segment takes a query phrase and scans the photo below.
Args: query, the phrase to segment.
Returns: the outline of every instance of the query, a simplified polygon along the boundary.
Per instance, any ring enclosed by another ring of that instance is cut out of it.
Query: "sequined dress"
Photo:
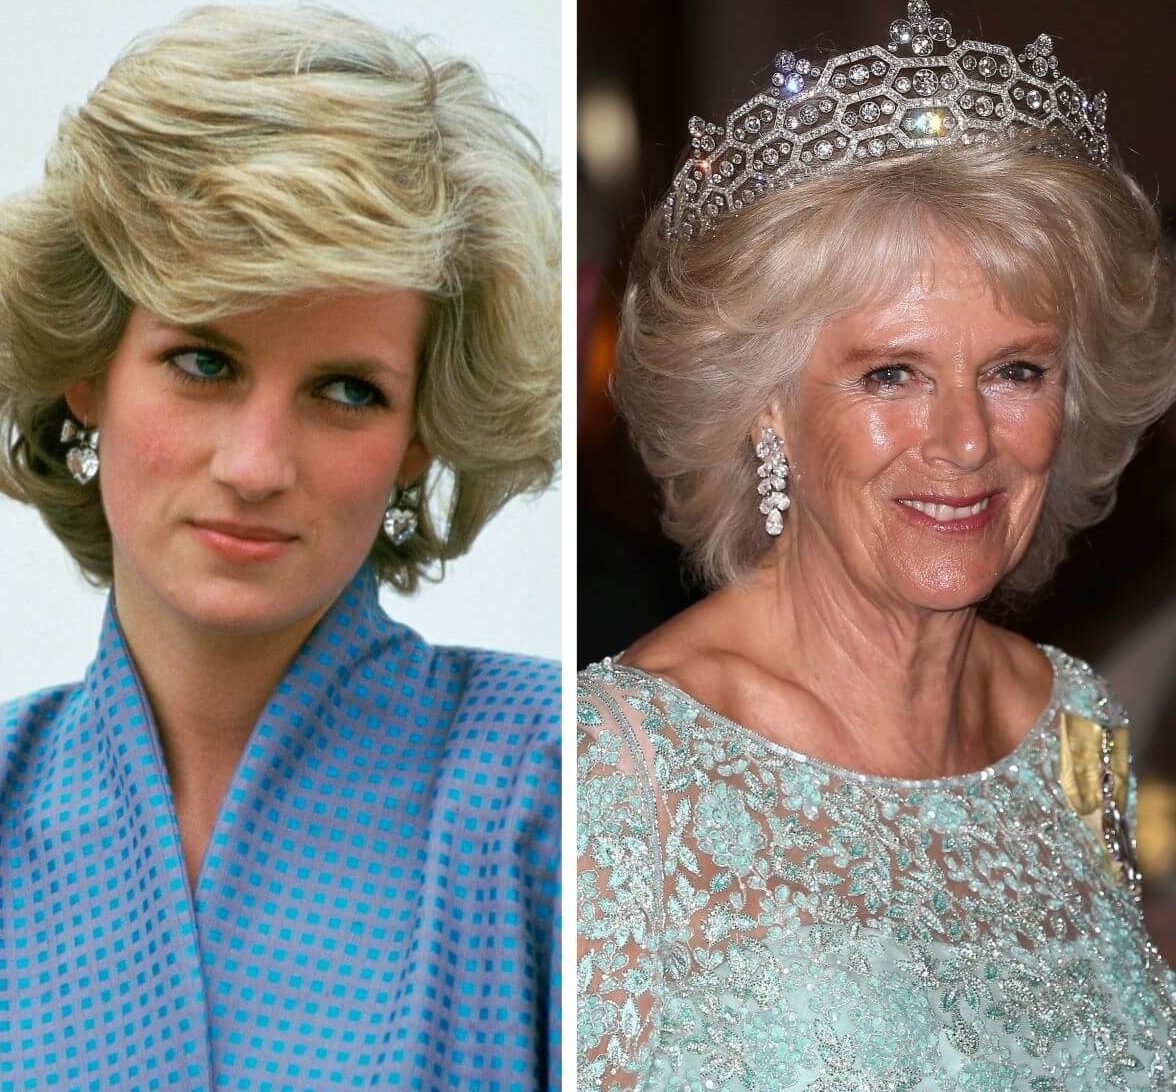
[[[1176,1088],[1176,980],[1146,936],[1137,904],[1108,868],[1103,848],[1069,805],[1059,784],[1058,719],[1062,710],[1103,723],[1121,723],[1125,714],[1088,665],[1046,647],[1055,674],[1051,702],[1016,750],[984,771],[920,782],[859,774],[798,754],[711,711],[671,685],[635,668],[603,662],[583,673],[579,695],[578,917],[583,951],[577,970],[579,1089],[758,1090],[805,1089],[811,1092],[1079,1092]]]

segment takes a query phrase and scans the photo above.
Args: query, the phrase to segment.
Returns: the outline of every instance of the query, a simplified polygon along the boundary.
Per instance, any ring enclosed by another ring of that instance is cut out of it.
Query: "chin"
[[[287,596],[275,595],[272,588],[244,588],[238,585],[208,587],[199,591],[190,588],[172,598],[172,610],[194,628],[227,636],[249,637],[275,633],[303,623],[309,629],[329,605],[307,600],[291,601]]]
[[[907,572],[890,586],[914,606],[925,609],[940,611],[962,610],[977,607],[991,596],[1004,576],[1004,572],[995,573],[991,568],[981,572],[976,565],[952,563],[940,564]]]

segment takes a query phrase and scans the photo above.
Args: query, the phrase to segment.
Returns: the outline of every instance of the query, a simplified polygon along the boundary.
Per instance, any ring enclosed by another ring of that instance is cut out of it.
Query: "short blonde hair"
[[[1027,317],[1059,325],[1068,372],[1063,432],[1041,520],[1026,556],[1002,586],[1005,593],[1026,593],[1043,585],[1063,557],[1071,534],[1107,515],[1117,482],[1144,431],[1176,397],[1176,295],[1157,216],[1135,183],[1118,166],[1109,171],[1035,151],[1032,137],[1000,144],[949,147],[827,175],[768,196],[695,241],[663,238],[660,211],[650,219],[639,242],[624,303],[615,395],[639,452],[664,493],[664,527],[709,587],[736,581],[758,564],[769,545],[753,489],[756,462],[750,440],[757,418],[772,402],[785,401],[823,326],[841,314],[901,290],[934,261],[934,240],[947,236],[978,264],[1000,300]]]
[[[89,577],[103,583],[111,578],[111,544],[97,488],[79,488],[67,475],[58,441],[69,385],[104,373],[134,304],[184,324],[203,323],[302,291],[401,288],[421,290],[430,302],[416,406],[419,436],[444,472],[430,475],[417,535],[398,548],[381,532],[370,555],[381,577],[404,590],[466,549],[482,526],[512,495],[549,484],[559,452],[559,237],[554,180],[532,135],[496,101],[478,70],[460,59],[428,60],[415,44],[332,10],[206,7],[133,42],[81,108],[64,119],[40,186],[0,207],[0,490],[35,505]]]

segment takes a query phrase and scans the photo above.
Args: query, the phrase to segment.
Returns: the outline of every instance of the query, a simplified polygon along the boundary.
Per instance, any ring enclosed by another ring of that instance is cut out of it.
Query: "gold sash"
[[[1138,896],[1139,876],[1134,853],[1134,844],[1127,823],[1127,801],[1129,774],[1129,746],[1127,725],[1106,726],[1064,711],[1061,715],[1060,781],[1068,801],[1102,846],[1107,863],[1117,881]],[[1109,772],[1111,779],[1110,793],[1104,792],[1104,777]]]

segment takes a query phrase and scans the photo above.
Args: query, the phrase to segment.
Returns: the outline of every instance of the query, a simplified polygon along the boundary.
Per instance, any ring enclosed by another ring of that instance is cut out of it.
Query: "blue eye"
[[[225,378],[230,366],[228,360],[223,353],[208,348],[180,349],[166,358],[181,376],[198,381],[212,381]]]
[[[353,377],[342,377],[328,381],[321,389],[322,396],[349,409],[361,409],[383,404],[383,399],[377,388],[367,381]]]
[[[910,376],[910,370],[900,365],[888,365],[871,370],[863,377],[865,382],[869,386],[880,389],[892,389],[901,386]]]

